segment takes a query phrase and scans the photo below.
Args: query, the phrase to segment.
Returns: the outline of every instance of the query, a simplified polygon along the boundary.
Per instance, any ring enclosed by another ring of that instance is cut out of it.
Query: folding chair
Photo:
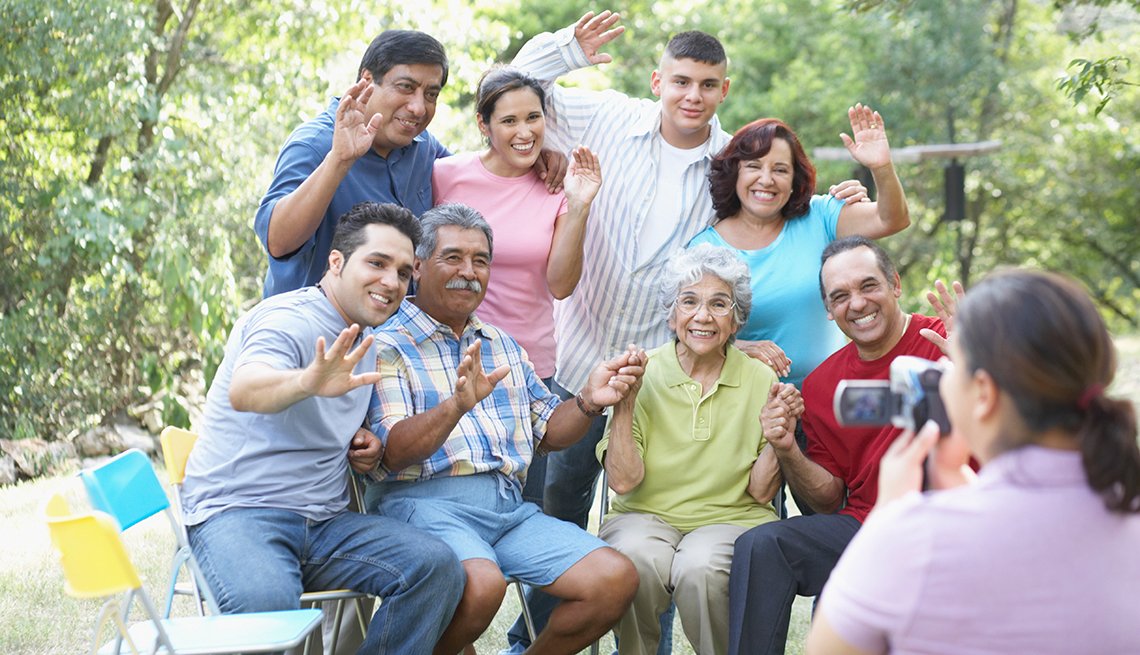
[[[120,530],[127,530],[141,521],[161,512],[167,516],[175,539],[176,548],[172,561],[171,574],[163,617],[170,617],[178,577],[185,566],[189,571],[191,580],[200,579],[201,574],[193,557],[179,516],[175,516],[167,496],[147,456],[141,450],[131,449],[96,467],[83,470],[79,474],[93,507],[115,519]],[[212,599],[203,598],[194,584],[193,591],[200,614],[204,614],[202,604],[209,604],[212,613],[220,613]]]
[[[181,501],[181,490],[185,475],[187,462],[198,438],[197,434],[177,427],[169,426],[161,432],[160,439],[168,479],[173,489],[172,495],[177,515],[175,530],[179,538],[180,550],[184,547],[186,556],[190,562],[194,562],[189,546],[185,528],[181,520],[183,513]],[[363,602],[369,595],[347,589],[305,592],[301,596],[300,601],[303,607],[315,608],[319,603],[328,602],[335,603],[328,652],[335,653],[345,608],[345,602],[351,600],[355,603],[357,623],[362,639],[366,636],[368,619],[365,615]],[[185,585],[171,585],[172,593],[194,595],[200,609],[205,601],[211,612],[219,613],[218,608],[194,563],[189,583]],[[363,500],[355,478],[350,471],[350,489],[359,508],[363,508]],[[306,640],[304,652],[309,653],[312,645],[311,640]]]
[[[53,547],[58,551],[65,576],[65,591],[75,598],[107,598],[99,614],[91,649],[92,654],[120,654],[125,641],[131,653],[139,654],[139,644],[149,653],[196,655],[216,653],[258,653],[278,651],[297,646],[320,625],[321,615],[318,610],[309,609],[170,619],[161,618],[145,589],[121,539],[119,526],[111,516],[99,511],[73,515],[62,495],[54,495],[48,502],[45,513]],[[136,598],[147,619],[128,628],[126,621]],[[116,637],[99,649],[100,636],[109,618],[116,627]]]

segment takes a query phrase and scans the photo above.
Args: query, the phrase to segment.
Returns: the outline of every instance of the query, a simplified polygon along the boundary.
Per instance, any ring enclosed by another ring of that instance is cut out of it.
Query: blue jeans
[[[430,653],[450,620],[465,585],[464,571],[448,546],[441,541],[398,521],[346,511],[326,521],[312,521],[288,510],[241,508],[222,511],[201,524],[188,527],[190,543],[205,578],[224,614],[298,608],[301,591],[347,588],[383,598],[369,625],[367,638],[358,653]]]
[[[543,508],[546,514],[575,524],[585,530],[588,525],[589,512],[593,504],[595,491],[601,468],[596,455],[596,448],[604,433],[607,418],[603,416],[594,419],[583,437],[570,447],[547,455],[545,476],[546,480]],[[528,586],[526,593],[527,604],[531,611],[537,634],[544,628],[559,599]],[[508,632],[508,650],[512,653],[521,653],[531,643],[521,614]],[[671,606],[662,616],[662,636],[658,653],[666,654],[672,651],[672,625],[675,608]],[[551,379],[550,389],[564,400],[571,400],[575,395]]]

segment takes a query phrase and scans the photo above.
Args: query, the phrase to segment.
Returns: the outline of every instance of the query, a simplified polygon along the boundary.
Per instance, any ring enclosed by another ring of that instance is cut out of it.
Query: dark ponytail
[[[1110,510],[1122,512],[1140,512],[1140,446],[1137,441],[1137,425],[1135,409],[1130,401],[1111,398],[1101,394],[1090,398],[1077,434],[1084,467],[1090,486],[1101,494]]]
[[[969,291],[955,318],[955,334],[971,372],[983,368],[1011,399],[1030,434],[1059,429],[1072,435],[1080,451],[1089,486],[1103,497],[1109,510],[1120,512],[1140,512],[1140,451],[1135,410],[1131,403],[1104,396],[1104,390],[1112,381],[1116,366],[1115,350],[1106,326],[1087,293],[1077,283],[1061,275],[1023,270],[1012,270],[991,275]],[[1002,451],[1033,443],[1033,435],[1019,443],[1003,442],[995,446]]]

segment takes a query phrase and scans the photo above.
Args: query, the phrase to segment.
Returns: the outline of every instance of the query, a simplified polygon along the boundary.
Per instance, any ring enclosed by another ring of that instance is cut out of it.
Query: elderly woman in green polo
[[[765,437],[792,430],[804,406],[794,386],[778,383],[774,370],[731,345],[735,334],[748,317],[752,296],[748,268],[729,249],[704,244],[675,254],[662,281],[661,299],[674,340],[650,352],[641,386],[616,406],[597,452],[607,474],[608,484],[617,495],[599,535],[636,564],[641,580],[633,605],[615,628],[620,653],[655,653],[660,639],[659,614],[675,602],[685,634],[698,654],[727,652],[728,578],[735,539],[747,529],[778,518],[771,502],[782,482],[777,461]]]

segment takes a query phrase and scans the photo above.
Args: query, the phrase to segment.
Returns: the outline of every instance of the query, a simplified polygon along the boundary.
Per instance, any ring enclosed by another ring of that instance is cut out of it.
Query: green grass
[[[0,653],[8,655],[51,655],[81,653],[90,648],[91,633],[101,602],[72,599],[64,594],[62,575],[50,550],[47,530],[42,519],[43,505],[52,493],[63,493],[76,508],[86,506],[86,497],[76,476],[66,475],[26,482],[0,489]],[[162,603],[173,540],[164,517],[158,515],[134,527],[126,534],[126,541],[148,589],[157,603]],[[1118,375],[1111,392],[1140,404],[1140,336],[1124,336],[1116,340],[1120,358]],[[505,645],[505,634],[518,612],[517,597],[511,589],[493,624],[476,645],[478,653],[495,653]],[[810,599],[799,598],[794,606],[787,652],[794,655],[801,653],[810,618]],[[693,654],[677,620],[674,625],[674,653]],[[180,599],[176,605],[176,613],[187,614],[193,611],[188,599]],[[607,637],[603,642],[603,653],[611,652],[613,640]]]
[[[63,493],[74,507],[87,507],[87,502],[81,483],[73,474],[25,482],[0,489],[0,653],[15,655],[59,655],[85,652],[90,649],[94,624],[102,602],[93,600],[76,600],[64,594],[62,573],[51,551],[47,529],[42,519],[44,503],[52,493]],[[173,540],[165,517],[155,516],[131,528],[124,537],[147,590],[157,604],[163,602]],[[476,643],[477,652],[493,654],[506,645],[505,635],[518,613],[517,595],[512,587],[490,629]],[[788,653],[800,653],[807,628],[811,601],[801,598],[794,609]],[[693,654],[677,619],[674,625],[674,653]],[[175,607],[176,614],[188,615],[194,611],[188,599],[178,598]],[[608,636],[602,642],[602,653],[612,653],[612,637]]]

